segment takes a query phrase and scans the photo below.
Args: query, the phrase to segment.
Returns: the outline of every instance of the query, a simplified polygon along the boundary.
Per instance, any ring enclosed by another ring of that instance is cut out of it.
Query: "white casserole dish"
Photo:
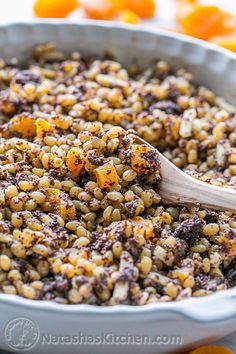
[[[184,351],[220,338],[236,330],[236,288],[202,298],[190,299],[182,302],[153,304],[140,307],[119,305],[114,307],[104,308],[87,305],[60,305],[55,303],[34,301],[8,295],[0,295],[0,348],[18,353],[26,351],[37,354],[48,353],[104,353],[148,353],[171,353]],[[104,51],[110,51],[121,63],[128,64],[134,60],[142,66],[148,66],[153,59],[160,58],[168,60],[175,67],[184,66],[189,68],[196,76],[199,82],[208,86],[231,103],[236,104],[236,56],[225,50],[192,38],[152,29],[87,21],[76,23],[51,21],[5,25],[0,27],[0,56],[6,58],[17,57],[23,60],[30,55],[32,48],[39,43],[54,41],[59,49],[67,52],[78,50],[87,54],[101,55]]]

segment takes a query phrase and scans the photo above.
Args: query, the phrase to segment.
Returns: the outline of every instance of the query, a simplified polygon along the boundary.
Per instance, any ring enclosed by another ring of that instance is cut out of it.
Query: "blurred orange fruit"
[[[179,20],[181,24],[184,32],[189,35],[206,40],[213,36],[230,33],[234,31],[236,26],[236,22],[235,17],[230,14],[223,11],[219,8],[215,6],[196,5]]]
[[[211,42],[231,51],[236,52],[236,33],[231,34],[233,35],[215,36],[211,38],[210,37],[210,42]]]
[[[141,22],[141,20],[139,16],[135,13],[133,11],[127,10],[125,10],[120,13],[120,20],[125,23],[133,24],[137,24]]]
[[[36,0],[34,4],[34,10],[35,14],[37,17],[46,18],[63,18],[76,9],[79,5],[77,0]]]
[[[194,5],[196,5],[198,2],[198,0],[177,0],[176,3],[176,21],[178,22],[192,10]]]
[[[115,17],[123,8],[123,1],[121,0],[81,0],[81,5],[84,9],[88,17],[92,19],[105,20],[109,20]]]
[[[211,345],[213,346],[207,346],[201,347],[195,350],[190,352],[190,354],[233,354],[233,350],[232,352],[230,349],[223,346],[215,346]]]
[[[155,14],[156,4],[155,0],[126,0],[125,3],[125,8],[126,8],[132,11],[142,18],[147,18],[151,17]]]

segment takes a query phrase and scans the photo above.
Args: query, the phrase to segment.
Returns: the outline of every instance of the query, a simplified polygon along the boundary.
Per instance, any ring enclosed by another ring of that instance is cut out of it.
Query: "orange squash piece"
[[[56,115],[49,118],[50,122],[56,126],[58,128],[63,130],[67,130],[72,125],[73,121],[72,117],[68,116],[58,115],[56,117]]]
[[[223,11],[216,6],[212,6],[196,5],[184,16],[180,19],[180,23],[183,29],[184,33],[198,38],[207,40],[213,36],[231,33],[235,30],[236,24],[235,17],[228,13]]]
[[[138,217],[133,218],[131,221],[133,228],[134,235],[141,235],[148,239],[154,236],[154,228],[152,222],[149,220],[147,220],[137,216]]]
[[[52,209],[51,212],[55,211],[58,212],[61,217],[65,220],[70,219],[70,220],[74,219],[76,214],[75,209],[75,207],[73,203],[70,199],[67,194],[55,188],[46,188],[45,191],[46,197],[46,201],[50,204]]]
[[[37,138],[41,139],[44,138],[47,133],[52,133],[54,132],[54,128],[52,124],[43,119],[37,119],[36,122],[36,134]]]
[[[108,161],[104,165],[97,167],[94,171],[97,181],[98,184],[101,189],[108,188],[117,185],[119,182],[119,177],[116,171],[115,167],[113,163]]]
[[[143,18],[147,18],[151,17],[155,14],[156,8],[156,4],[155,0],[126,0],[125,3],[125,7],[135,13],[140,17]]]
[[[141,22],[141,20],[139,16],[134,12],[130,10],[125,10],[121,12],[120,16],[120,20],[125,23],[132,24],[137,24]]]
[[[123,1],[121,0],[81,0],[81,5],[88,17],[92,19],[109,20],[115,17],[123,8]]]
[[[67,155],[66,162],[67,167],[70,172],[76,177],[77,177],[83,168],[85,163],[84,158],[84,154],[82,149],[75,147],[70,149]]]
[[[32,116],[28,114],[24,114],[24,113],[17,116],[16,116],[9,121],[9,130],[10,132],[20,134],[22,138],[25,138],[34,136],[36,133],[36,129],[35,118]]]
[[[170,274],[170,278],[174,279],[178,279],[183,286],[184,281],[187,279],[190,274],[189,273],[189,269],[187,268],[180,268],[170,271],[169,276]]]
[[[149,159],[148,154],[152,152],[152,150],[150,147],[143,145],[133,145],[131,148],[131,155],[130,160],[132,169],[139,175],[144,174],[149,174],[151,169],[156,169],[157,163],[154,158],[150,158]]]
[[[75,211],[75,207],[72,201],[68,198],[67,197],[65,193],[64,197],[62,193],[60,196],[59,211],[60,216],[65,220],[71,219],[70,220],[76,219],[75,218],[76,213]]]
[[[236,255],[236,240],[232,238],[232,239],[229,238],[224,235],[219,235],[221,236],[217,236],[215,240],[221,244],[227,247],[225,248],[228,249],[229,254],[227,255],[230,257],[235,257]]]
[[[189,354],[233,354],[233,352],[232,350],[228,348],[223,346],[218,346],[211,345],[207,346],[204,346],[199,348],[195,350],[190,352]]]
[[[42,242],[44,238],[44,234],[42,232],[34,231],[33,231],[29,229],[24,229],[20,236],[21,241],[24,247],[26,248],[30,248],[36,243],[40,243]]]
[[[233,35],[217,36],[213,36],[215,37],[210,38],[210,42],[211,42],[222,47],[231,51],[236,52],[236,33],[231,34]]]
[[[42,18],[63,18],[76,9],[79,5],[77,0],[36,0],[34,4],[34,11],[36,16]]]
[[[44,192],[46,197],[45,202],[49,203],[50,207],[50,212],[53,212],[54,208],[55,210],[59,204],[60,199],[59,196],[61,192],[61,191],[55,188],[45,188]],[[42,206],[43,208],[43,205]]]

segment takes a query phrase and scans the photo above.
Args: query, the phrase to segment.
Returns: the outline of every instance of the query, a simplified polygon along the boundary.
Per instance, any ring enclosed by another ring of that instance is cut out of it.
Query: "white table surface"
[[[0,0],[0,4],[1,8],[0,13],[0,23],[11,21],[24,20],[28,19],[33,18],[32,5],[35,0]],[[159,0],[158,2],[156,18],[155,23],[159,24],[166,27],[171,26],[173,22],[174,10],[174,0]],[[204,3],[217,4],[222,6],[226,9],[236,14],[236,0],[203,0]],[[236,354],[236,333],[233,334],[216,343],[220,345],[224,345],[230,347]],[[79,12],[75,11],[70,17],[74,19],[79,18]],[[0,354],[5,354],[7,353],[0,350]]]
[[[0,22],[19,20],[29,19],[29,18],[33,17],[32,5],[34,2],[34,0],[0,0]],[[174,0],[157,0],[157,11],[156,18],[159,23],[166,25],[170,24],[173,19],[174,13]],[[220,5],[222,7],[236,14],[236,0],[202,0],[203,3],[214,4]],[[70,17],[75,19],[79,17],[78,11],[75,11]]]

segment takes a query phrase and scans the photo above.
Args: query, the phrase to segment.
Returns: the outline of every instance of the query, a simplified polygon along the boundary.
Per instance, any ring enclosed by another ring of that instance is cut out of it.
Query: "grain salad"
[[[121,304],[140,305],[177,300],[207,295],[236,285],[236,215],[231,212],[218,212],[196,207],[187,208],[164,205],[158,192],[161,181],[161,168],[156,150],[144,145],[136,144],[132,134],[137,134],[158,149],[177,166],[194,177],[212,184],[228,188],[236,188],[236,118],[235,109],[208,89],[197,84],[192,74],[183,69],[174,71],[166,61],[155,61],[147,70],[140,72],[136,66],[125,68],[110,57],[102,59],[86,58],[75,52],[68,57],[55,49],[52,43],[37,47],[28,63],[23,67],[14,59],[0,62],[0,293],[17,295],[36,300],[48,300],[64,304],[76,304],[83,303],[103,306]]]

